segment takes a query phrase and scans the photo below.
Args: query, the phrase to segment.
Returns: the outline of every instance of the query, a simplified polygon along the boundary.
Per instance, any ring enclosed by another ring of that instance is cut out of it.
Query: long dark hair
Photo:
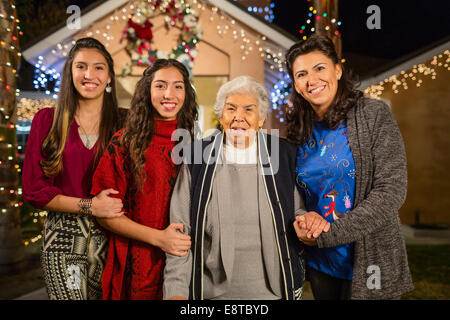
[[[130,159],[130,169],[134,179],[135,186],[140,188],[145,180],[145,173],[144,169],[145,161],[145,152],[151,140],[154,133],[154,118],[157,113],[151,102],[151,84],[157,71],[164,68],[175,67],[182,74],[185,91],[185,98],[184,103],[177,115],[178,122],[177,127],[188,130],[193,140],[194,136],[194,124],[198,115],[196,98],[196,94],[190,82],[188,71],[184,65],[178,61],[173,59],[158,59],[144,71],[143,76],[138,82],[131,102],[131,106],[126,120],[123,134],[121,138],[121,143],[128,152]]]
[[[113,60],[111,56],[102,44],[97,40],[93,38],[81,38],[74,44],[69,53],[63,71],[59,97],[56,106],[52,125],[50,130],[43,142],[41,150],[45,160],[41,160],[40,164],[45,176],[50,177],[56,176],[63,171],[63,164],[62,157],[71,125],[78,106],[79,95],[73,83],[72,64],[75,56],[78,51],[82,49],[95,49],[104,56],[107,62],[109,74],[111,80],[110,84],[112,92],[104,94],[99,127],[99,135],[96,153],[94,160],[94,168],[96,167],[112,136],[122,125],[118,107],[116,95],[115,76]]]
[[[289,75],[292,82],[292,91],[290,99],[294,107],[287,113],[286,118],[288,124],[287,135],[287,139],[292,142],[301,145],[309,141],[312,135],[313,122],[317,117],[309,102],[302,97],[295,89],[295,80],[293,72],[293,64],[298,56],[307,54],[315,51],[319,51],[332,60],[334,64],[339,64],[342,68],[342,74],[341,78],[338,82],[338,87],[336,95],[333,102],[324,115],[323,122],[331,129],[335,128],[346,119],[347,112],[353,107],[358,99],[363,96],[363,93],[355,88],[357,84],[356,77],[347,70],[341,63],[332,40],[326,36],[318,33],[308,38],[307,40],[296,43],[290,48],[286,54],[286,63]]]

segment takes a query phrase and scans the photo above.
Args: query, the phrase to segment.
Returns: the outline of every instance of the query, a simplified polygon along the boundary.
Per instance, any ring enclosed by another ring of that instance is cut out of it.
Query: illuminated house
[[[389,104],[400,128],[405,143],[408,165],[408,187],[407,198],[400,212],[401,221],[405,224],[450,225],[450,215],[446,210],[450,204],[450,186],[448,182],[450,178],[450,173],[448,168],[450,161],[450,92],[449,88],[450,78],[450,38],[448,37],[439,43],[432,45],[406,57],[381,70],[375,70],[362,81],[361,86],[368,95],[382,99]]]
[[[186,56],[193,58],[192,65],[193,82],[196,89],[200,106],[200,125],[204,131],[215,127],[217,123],[212,108],[218,88],[226,81],[240,75],[248,75],[265,84],[269,92],[276,91],[280,85],[288,85],[283,80],[284,67],[282,63],[286,49],[294,43],[295,38],[268,23],[274,17],[271,8],[271,1],[245,1],[253,5],[246,7],[235,1],[214,0],[206,1],[191,0],[187,2],[196,13],[191,12],[191,17],[184,14],[183,25],[179,22],[167,29],[166,19],[171,20],[167,15],[155,14],[150,20],[151,24],[152,42],[149,50],[158,50],[157,57],[168,57],[176,46],[186,47]],[[65,56],[76,39],[87,36],[96,38],[106,45],[115,62],[116,81],[119,105],[128,108],[136,83],[145,68],[140,66],[133,66],[132,70],[127,69],[134,58],[136,62],[140,57],[127,51],[127,41],[121,38],[131,16],[141,12],[140,1],[112,0],[99,2],[96,6],[82,12],[79,30],[69,28],[66,24],[24,50],[23,54],[26,60],[39,68],[45,66],[46,70],[52,70],[53,76],[62,70],[65,60]],[[34,100],[23,100],[19,107],[19,116],[23,116],[22,120],[30,119],[39,106],[31,107],[30,103],[36,103],[36,95],[23,92],[21,98],[30,97]],[[180,27],[188,26],[197,32],[198,41],[194,44],[179,41]],[[276,109],[268,118],[266,126],[270,128],[279,126],[279,121],[283,122],[281,111]],[[159,1],[155,0],[151,3],[160,3],[160,6],[170,5],[170,1]],[[51,99],[58,92],[48,92],[44,96]],[[45,76],[34,84],[38,89]],[[198,22],[189,21],[192,16],[198,17]],[[28,127],[24,121],[21,128],[26,131]],[[124,78],[120,76],[125,69],[127,74]],[[286,100],[287,96],[275,98]],[[159,10],[156,6],[155,13]]]

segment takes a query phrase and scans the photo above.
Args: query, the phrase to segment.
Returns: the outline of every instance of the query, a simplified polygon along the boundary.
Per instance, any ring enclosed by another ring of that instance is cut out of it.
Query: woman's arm
[[[406,197],[407,180],[406,157],[402,136],[395,120],[388,106],[380,101],[369,100],[370,105],[368,110],[375,110],[371,140],[371,151],[373,159],[372,188],[366,197],[355,208],[333,223],[328,233],[322,233],[317,239],[318,247],[330,247],[353,242],[363,238],[367,234],[381,230],[394,220],[393,216],[397,214]]]
[[[65,196],[60,188],[55,185],[54,178],[45,176],[40,164],[44,158],[41,151],[42,144],[50,129],[53,118],[54,109],[50,108],[46,108],[39,111],[35,116],[33,120],[27,144],[22,178],[23,188],[23,198],[34,207],[59,212],[80,213],[80,208],[78,204],[81,198]],[[91,211],[94,216],[107,217],[116,217],[121,215],[122,204],[121,200],[110,197],[107,195],[117,193],[117,191],[111,190],[104,190],[96,197],[92,199]]]
[[[123,214],[122,216],[112,219],[97,218],[98,223],[103,227],[108,230],[123,237],[135,240],[161,248],[166,253],[177,256],[185,256],[191,245],[190,236],[184,235],[183,232],[183,225],[178,223],[173,223],[163,230],[156,229],[142,225],[132,220]]]
[[[189,288],[191,280],[192,262],[192,250],[188,250],[187,254],[183,257],[179,257],[171,255],[166,255],[166,263],[164,271],[164,276],[163,291],[164,299],[179,300],[189,298]],[[190,192],[190,188],[191,182],[189,168],[185,165],[183,165],[179,173],[172,195],[170,209],[170,221],[184,226],[184,230],[186,234],[190,234],[190,209],[191,205]]]
[[[315,239],[323,232],[328,232],[330,228],[330,223],[317,213],[313,211],[307,212],[303,196],[295,186],[294,191],[295,219],[293,223],[295,231],[299,240],[308,245],[316,245]]]
[[[54,110],[51,108],[44,108],[37,112],[33,119],[25,151],[25,156],[22,175],[23,196],[24,200],[36,208],[42,209],[54,198],[59,195],[62,195],[62,190],[54,184],[54,178],[45,176],[40,165],[40,161],[44,160],[41,150],[42,144],[50,129],[53,119]]]
[[[108,189],[102,191],[96,196],[92,198],[92,205],[90,209],[93,216],[97,217],[106,218],[115,218],[120,216],[123,214],[122,209],[122,203],[121,199],[113,198],[108,195],[111,194],[116,194],[119,192],[112,189]],[[44,206],[44,209],[59,212],[80,213],[80,209],[79,205],[81,198],[72,197],[61,195],[56,195],[51,201]]]
[[[119,217],[111,219],[102,219],[102,217],[97,218],[98,223],[103,227],[108,230],[123,237],[149,244],[160,248],[168,254],[181,256],[186,255],[190,247],[190,237],[179,232],[177,230],[183,231],[183,227],[177,224],[171,224],[166,229],[162,230],[151,228],[136,222],[131,219],[125,207],[124,212],[125,214]],[[108,147],[100,160],[93,177],[91,193],[96,194],[101,190],[108,188],[118,190],[114,197],[120,199],[124,199],[129,187],[130,175],[127,169],[125,151],[120,143],[121,136],[123,131],[121,130],[113,136]]]

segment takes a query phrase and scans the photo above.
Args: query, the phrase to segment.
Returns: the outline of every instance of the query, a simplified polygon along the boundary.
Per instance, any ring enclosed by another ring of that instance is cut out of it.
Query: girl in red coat
[[[159,59],[145,70],[142,78],[137,84],[124,129],[117,132],[113,137],[97,168],[93,178],[92,194],[96,194],[105,188],[112,188],[120,192],[115,196],[123,200],[124,216],[112,219],[97,219],[101,226],[110,231],[110,239],[107,259],[102,280],[104,299],[162,299],[162,287],[165,252],[179,256],[186,255],[191,245],[190,237],[183,234],[183,225],[174,223],[169,225],[169,202],[178,170],[171,158],[171,152],[175,144],[171,139],[173,131],[179,128],[187,129],[193,138],[195,120],[197,116],[197,106],[195,93],[189,81],[189,75],[184,65],[173,59]]]

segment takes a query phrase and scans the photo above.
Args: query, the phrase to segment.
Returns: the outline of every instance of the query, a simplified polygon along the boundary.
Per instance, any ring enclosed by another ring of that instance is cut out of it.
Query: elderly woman
[[[293,227],[296,212],[301,213],[301,199],[295,189],[295,147],[280,138],[263,134],[260,130],[265,120],[268,106],[268,95],[263,86],[245,75],[223,84],[218,93],[215,108],[222,129],[206,139],[193,143],[177,180],[171,201],[170,216],[171,222],[182,223],[191,236],[192,246],[188,254],[182,257],[167,255],[164,277],[163,292],[165,299],[300,299],[304,275],[304,271],[300,245]],[[200,151],[203,156],[201,161],[196,161]]]

